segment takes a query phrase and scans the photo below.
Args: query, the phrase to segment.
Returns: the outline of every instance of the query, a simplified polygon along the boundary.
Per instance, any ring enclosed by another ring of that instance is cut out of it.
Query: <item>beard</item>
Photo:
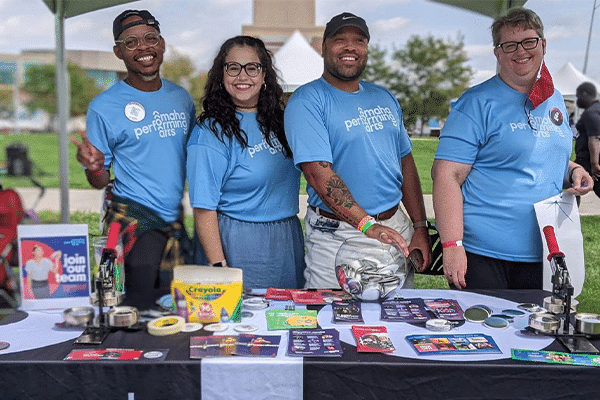
[[[342,81],[353,81],[359,79],[363,72],[366,67],[366,61],[352,68],[344,68],[345,72],[334,63],[328,62],[326,61],[324,65],[325,70],[332,76]]]

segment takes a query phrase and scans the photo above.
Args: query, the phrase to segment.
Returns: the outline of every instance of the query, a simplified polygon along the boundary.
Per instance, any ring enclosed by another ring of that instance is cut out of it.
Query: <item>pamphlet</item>
[[[277,335],[266,335],[244,334],[240,334],[238,338],[235,354],[241,356],[255,356],[276,357],[278,352],[281,336]]]
[[[209,357],[232,356],[236,351],[237,339],[237,335],[213,335],[209,336],[198,336],[190,337],[190,358],[196,359]]]
[[[312,329],[317,328],[317,310],[311,310],[302,309],[290,310],[276,309],[266,311],[265,316],[266,314],[267,326],[268,330],[300,329]]]
[[[511,349],[511,358],[516,360],[527,361],[564,364],[600,367],[600,355],[584,354],[572,354],[552,351]]]
[[[501,353],[501,351],[491,336],[477,333],[471,334],[447,334],[425,335],[410,335],[405,338],[418,355],[458,354],[485,353]]]
[[[388,300],[381,303],[381,320],[393,322],[397,322],[418,323],[425,322],[430,319],[429,314],[426,309],[425,302],[420,298],[411,298],[413,299],[392,300]]]
[[[289,289],[272,288],[268,288],[266,292],[266,296],[265,297],[266,299],[275,300],[292,300],[292,296]]]
[[[291,356],[341,356],[343,352],[339,338],[339,332],[335,329],[311,329],[309,330],[291,330],[289,334],[288,347],[287,355]]]
[[[164,361],[169,350],[168,349],[150,350],[123,349],[113,348],[109,348],[107,349],[74,349],[63,359],[66,361],[100,361],[104,360],[117,361]]]
[[[293,300],[298,304],[325,304],[330,303],[333,301],[343,301],[352,299],[351,295],[342,290],[317,289],[315,290],[289,289]]]
[[[462,309],[456,300],[450,299],[426,299],[424,301],[427,308],[433,312],[436,316],[438,318],[454,321],[463,320],[464,318],[464,313]]]
[[[388,334],[386,326],[360,326],[352,325],[352,331],[357,344],[357,352],[392,352],[396,350]]]
[[[357,301],[341,302],[334,301],[332,304],[333,318],[333,322],[352,323],[363,323],[364,321],[362,314],[362,310],[361,303]]]

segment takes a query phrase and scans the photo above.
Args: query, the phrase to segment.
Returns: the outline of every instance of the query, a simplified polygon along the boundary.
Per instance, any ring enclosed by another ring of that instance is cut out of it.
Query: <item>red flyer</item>
[[[318,289],[314,290],[290,289],[290,291],[293,301],[298,304],[324,304],[331,303],[334,301],[340,301],[351,300],[352,298],[349,294],[341,290]]]
[[[362,326],[352,325],[352,331],[357,344],[357,352],[392,352],[396,350],[388,334],[386,326]]]
[[[289,289],[269,288],[268,287],[266,294],[266,299],[275,300],[292,300],[292,296]]]

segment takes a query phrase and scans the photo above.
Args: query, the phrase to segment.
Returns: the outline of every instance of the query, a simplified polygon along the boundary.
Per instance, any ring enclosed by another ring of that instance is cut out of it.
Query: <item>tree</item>
[[[190,92],[197,110],[201,110],[201,106],[200,102],[204,92],[204,86],[206,82],[207,74],[196,73],[194,66],[191,60],[185,56],[177,55],[177,57],[163,63],[162,70],[162,76],[167,79],[183,87]]]
[[[369,61],[363,75],[364,79],[384,86],[396,96],[403,110],[405,125],[409,128],[414,128],[420,121],[421,129],[431,117],[446,118],[449,112],[449,102],[464,92],[468,87],[468,83],[472,75],[471,67],[464,65],[468,59],[464,50],[463,38],[459,36],[457,41],[437,39],[431,36],[423,38],[412,36],[406,44],[405,48],[393,51],[391,62],[387,57],[387,51],[376,44],[369,47]]]
[[[464,38],[459,35],[456,42],[449,39],[445,40],[428,36],[424,38],[413,36],[407,41],[405,49],[396,50],[391,57],[399,64],[400,74],[407,90],[406,99],[401,99],[401,104],[406,111],[406,125],[413,126],[420,122],[422,131],[424,126],[431,117],[446,118],[450,110],[449,102],[458,97],[468,88],[468,83],[473,73],[470,67],[466,65],[468,58],[464,49]]]
[[[26,93],[30,95],[31,99],[26,102],[26,106],[30,111],[41,109],[52,115],[56,115],[56,95],[55,66],[47,64],[30,66],[25,73],[25,82],[21,88]],[[67,68],[70,79],[70,116],[80,116],[86,114],[89,104],[101,91],[93,79],[87,76],[81,67],[73,63],[69,63]]]

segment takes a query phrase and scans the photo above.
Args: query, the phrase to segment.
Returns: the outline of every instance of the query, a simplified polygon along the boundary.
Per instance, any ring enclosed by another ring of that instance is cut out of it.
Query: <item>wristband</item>
[[[362,234],[366,234],[367,230],[375,224],[378,222],[372,217],[369,218],[369,219],[364,225],[361,230]]]
[[[456,240],[458,241],[453,241],[443,242],[442,245],[443,248],[447,248],[454,247],[463,246],[463,244],[462,240]]]
[[[366,215],[360,220],[358,224],[357,229],[358,230],[362,232],[365,225],[371,218],[371,216],[370,215]]]
[[[90,171],[91,175],[94,176],[98,176],[105,172],[105,168],[103,167],[98,170],[94,171]]]
[[[423,228],[427,228],[428,221],[427,220],[423,220],[418,222],[413,223],[413,227],[414,229]]]

